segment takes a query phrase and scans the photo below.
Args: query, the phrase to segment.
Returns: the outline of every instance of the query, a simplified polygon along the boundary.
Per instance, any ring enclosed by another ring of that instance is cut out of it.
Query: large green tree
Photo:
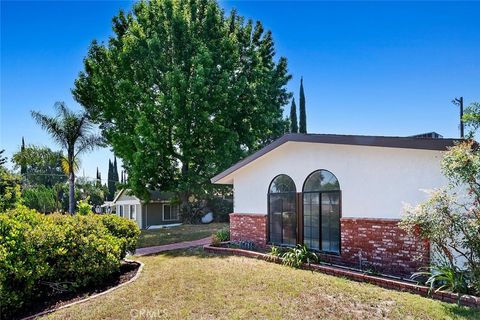
[[[128,175],[129,186],[141,197],[148,198],[148,189],[166,189],[177,192],[185,208],[191,195],[201,196],[211,190],[210,178],[236,161],[283,134],[287,126],[283,117],[283,107],[291,97],[286,87],[289,78],[286,59],[282,57],[276,60],[274,42],[270,31],[265,31],[260,22],[246,21],[234,11],[227,17],[214,0],[153,0],[137,2],[129,14],[121,13],[113,19],[114,34],[106,45],[93,42],[85,60],[85,69],[76,80],[73,92],[76,99],[100,126],[104,135],[122,161]]]
[[[1,151],[0,149],[0,166],[4,166],[2,165],[6,164],[7,160],[7,158],[3,156],[3,155],[5,151],[3,148]]]
[[[67,108],[63,102],[58,102],[54,105],[56,112],[56,116],[48,116],[32,110],[32,116],[42,128],[46,130],[50,135],[60,146],[64,148],[67,154],[65,158],[69,184],[69,212],[73,214],[75,207],[74,191],[75,185],[75,169],[78,165],[78,161],[81,154],[91,150],[102,144],[103,142],[102,138],[93,132],[93,125],[89,118],[88,114],[84,112],[75,112]]]
[[[25,146],[23,143],[21,149],[13,155],[12,160],[14,163],[16,168],[20,168],[22,176],[28,185],[43,185],[47,187],[51,187],[56,184],[66,182],[67,178],[63,170],[62,163],[63,155],[61,151],[53,151],[47,147],[41,147],[33,145]]]
[[[16,175],[4,166],[7,162],[7,158],[3,156],[4,150],[0,150],[0,214],[8,209],[12,208],[21,203],[21,192],[20,177]]]

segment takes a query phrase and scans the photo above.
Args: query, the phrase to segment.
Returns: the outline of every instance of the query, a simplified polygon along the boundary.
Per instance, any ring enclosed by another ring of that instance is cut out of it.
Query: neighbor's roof
[[[229,168],[212,178],[210,182],[214,183],[225,177],[235,171],[250,163],[276,148],[287,142],[303,142],[312,143],[335,144],[369,146],[396,148],[419,149],[445,151],[449,146],[453,146],[455,141],[460,139],[432,138],[403,137],[347,135],[325,134],[312,134],[290,133],[284,135],[258,151],[235,164]]]
[[[150,197],[150,201],[154,202],[157,201],[164,201],[169,200],[175,195],[171,192],[162,192],[158,190],[149,190]],[[112,204],[117,202],[117,201],[124,192],[127,192],[128,195],[130,191],[129,189],[122,189],[116,196],[112,202],[111,201]],[[133,197],[139,198],[137,197],[132,194]]]

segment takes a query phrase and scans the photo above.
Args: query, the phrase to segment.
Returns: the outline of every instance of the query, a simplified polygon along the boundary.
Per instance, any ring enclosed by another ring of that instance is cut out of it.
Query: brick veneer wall
[[[409,235],[398,226],[399,220],[391,219],[359,218],[341,218],[341,255],[332,255],[320,254],[322,260],[332,263],[352,267],[358,269],[405,277],[409,277],[420,268],[429,265],[430,251],[428,242]],[[230,218],[230,236],[232,241],[240,241],[245,240],[254,241],[259,247],[265,247],[267,243],[267,216],[263,214],[247,214],[231,213]]]
[[[370,269],[374,271],[403,276],[409,276],[420,268],[428,265],[430,257],[430,249],[428,241],[409,235],[398,226],[399,220],[393,219],[349,218],[341,218],[341,263],[364,269]]]
[[[253,241],[260,247],[265,247],[267,240],[267,216],[264,214],[250,214],[230,213],[230,239],[233,241],[242,241],[246,240]]]

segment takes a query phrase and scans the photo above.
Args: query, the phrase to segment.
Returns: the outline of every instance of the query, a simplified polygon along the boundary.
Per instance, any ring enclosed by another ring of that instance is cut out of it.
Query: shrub
[[[26,300],[29,293],[34,294],[34,290],[39,280],[48,268],[47,263],[40,256],[35,254],[35,248],[34,244],[30,239],[30,235],[33,228],[40,223],[40,218],[34,210],[30,210],[24,207],[20,207],[9,215],[0,213],[0,314],[6,316],[17,308],[21,308]]]
[[[221,229],[216,232],[216,236],[219,240],[221,242],[229,241],[230,239],[230,233],[228,229]]]
[[[466,270],[473,293],[480,295],[480,186],[478,182],[480,177],[480,149],[476,142],[467,140],[456,145],[446,152],[442,160],[442,171],[449,181],[449,186],[431,191],[428,199],[414,207],[406,205],[400,226],[411,234],[429,240],[432,248],[451,266],[457,265]],[[459,268],[450,267],[449,272],[460,272]],[[453,278],[464,277],[463,271]],[[439,268],[445,271],[445,265],[440,264]],[[434,272],[435,278],[440,277]]]
[[[212,234],[212,238],[211,245],[215,247],[216,247],[220,246],[221,242],[217,235],[215,233],[213,236]]]
[[[89,196],[85,199],[79,200],[77,203],[77,213],[81,215],[87,215],[93,213],[92,208],[92,207],[89,203]]]
[[[287,265],[292,267],[299,268],[305,263],[309,264],[312,262],[318,262],[319,260],[318,256],[313,252],[309,251],[307,246],[305,245],[298,244],[295,248],[291,248],[286,252],[282,254],[283,264]]]
[[[115,235],[104,223],[100,223],[99,217],[95,215],[62,215],[58,214],[44,215],[20,205],[18,208],[0,214],[0,302],[0,315],[7,317],[12,316],[20,310],[26,308],[41,296],[46,297],[63,292],[72,292],[90,285],[104,281],[120,270],[121,260],[125,254],[126,242],[133,243],[131,239],[127,240],[121,235]]]
[[[125,256],[127,252],[135,252],[136,247],[138,238],[140,234],[140,230],[137,224],[133,221],[119,217],[114,214],[106,214],[104,215],[95,215],[96,218],[100,220],[107,229],[111,235],[112,235],[125,241],[122,246],[122,256]]]

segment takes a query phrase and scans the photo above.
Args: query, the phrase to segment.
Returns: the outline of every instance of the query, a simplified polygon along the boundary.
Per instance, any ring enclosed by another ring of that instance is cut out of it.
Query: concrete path
[[[134,256],[141,256],[158,253],[166,251],[189,248],[194,247],[203,246],[211,243],[211,237],[207,237],[202,239],[177,243],[174,243],[165,245],[140,248],[136,250]]]

